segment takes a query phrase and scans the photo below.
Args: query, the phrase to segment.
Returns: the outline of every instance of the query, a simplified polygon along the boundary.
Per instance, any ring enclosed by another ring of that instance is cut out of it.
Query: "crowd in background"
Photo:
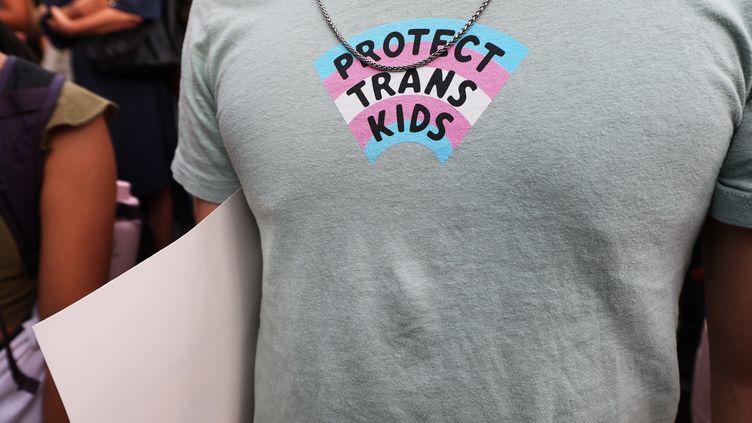
[[[98,227],[111,229],[118,219],[139,220],[138,256],[140,261],[164,247],[190,227],[192,221],[188,197],[172,180],[170,165],[177,142],[177,72],[114,72],[102,69],[91,54],[96,42],[113,34],[124,33],[165,18],[166,13],[174,14],[176,25],[172,36],[179,41],[181,28],[186,24],[190,1],[162,2],[155,0],[36,0],[0,0],[0,52],[37,64],[53,72],[63,74],[88,92],[61,85],[57,88],[58,108],[52,111],[39,135],[47,142],[40,145],[48,158],[42,171],[45,178],[55,178],[60,186],[39,182],[39,198],[41,235],[30,260],[17,260],[22,266],[3,268],[10,246],[0,253],[0,295],[0,316],[5,319],[3,339],[15,342],[31,320],[54,313],[116,275],[109,268],[111,257],[105,246],[113,241],[106,236],[97,238]],[[19,341],[14,354],[7,348],[0,360],[0,375],[6,365],[6,379],[0,378],[0,421],[40,422],[43,408],[45,422],[66,421],[60,403],[50,400],[41,401],[37,392],[51,393],[47,398],[55,398],[54,387],[35,388],[33,382],[18,390],[28,380],[44,383],[44,367],[39,354],[32,370],[24,369],[23,343]],[[682,326],[678,329],[683,395],[678,421],[689,421],[689,400],[695,354],[703,325],[701,267],[698,261],[690,274],[682,301]],[[87,186],[86,176],[72,174],[76,166],[98,174],[100,183],[111,187]],[[54,285],[66,274],[78,275],[83,282],[76,287]],[[51,74],[40,73],[35,88],[53,89]],[[72,241],[58,241],[52,231],[71,238],[82,232],[80,249]],[[120,184],[121,194],[116,191],[115,174],[118,180],[127,182],[137,202],[129,201],[128,185]],[[16,409],[11,406],[13,396],[26,395]],[[66,153],[67,145],[74,142],[81,148]],[[74,218],[82,209],[99,211]],[[5,143],[10,142],[11,132],[0,133]],[[0,94],[9,91],[0,77]],[[69,273],[61,270],[60,262],[68,262]],[[16,288],[8,288],[11,278],[17,280]],[[66,115],[53,126],[49,120]],[[19,420],[2,420],[15,413]],[[78,208],[64,206],[72,200]],[[16,238],[21,257],[25,254]],[[3,383],[13,387],[3,392]],[[106,249],[106,255],[92,251]],[[17,305],[22,297],[26,299],[23,305]],[[111,219],[96,219],[111,214]],[[114,160],[108,168],[110,154]],[[121,204],[115,205],[116,196]]]
[[[165,246],[189,228],[193,221],[187,196],[172,179],[170,165],[177,140],[177,86],[180,39],[190,5],[189,1],[125,0],[116,2],[104,0],[53,0],[32,2],[28,0],[0,0],[0,182],[0,325],[2,329],[2,356],[0,360],[0,422],[65,422],[67,418],[30,329],[34,323],[62,309]],[[175,51],[169,65],[143,72],[132,66],[103,67],[112,48],[128,48],[126,57],[139,54],[132,48],[147,44],[157,30]]]
[[[155,0],[131,0],[116,2],[105,0],[37,0],[33,3],[29,0],[1,0],[0,5],[0,20],[23,41],[23,51],[9,52],[33,61],[54,72],[61,73],[77,84],[115,103],[119,107],[108,123],[116,155],[118,179],[129,182],[133,193],[139,200],[150,229],[146,242],[153,242],[152,252],[164,247],[190,224],[187,200],[177,185],[173,184],[169,167],[177,141],[176,126],[177,72],[168,74],[122,74],[100,71],[88,52],[92,39],[123,32],[147,22],[161,19],[162,2]],[[174,1],[178,30],[185,27],[191,0]],[[176,213],[179,227],[174,227]],[[174,38],[181,38],[178,31]]]

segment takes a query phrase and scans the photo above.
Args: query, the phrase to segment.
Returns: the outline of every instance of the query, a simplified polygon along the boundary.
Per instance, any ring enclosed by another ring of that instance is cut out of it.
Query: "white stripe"
[[[436,94],[437,90],[433,89],[430,95],[424,93],[426,84],[436,68],[425,67],[417,69],[422,91],[416,93],[409,87],[404,94],[399,94],[398,89],[404,73],[400,72],[390,72],[391,78],[388,84],[392,90],[398,94],[390,97],[387,92],[383,92],[384,97],[380,100],[376,100],[373,88],[372,77],[366,78],[362,91],[369,103],[368,108],[383,100],[404,95],[418,95],[438,99],[448,104],[447,99],[451,97],[459,98],[459,85],[467,79],[455,74],[443,98],[439,98]],[[474,91],[466,89],[467,99],[463,105],[455,109],[460,113],[473,125],[490,103],[492,99],[479,88]],[[365,109],[355,92],[349,95],[345,91],[334,102],[348,124]]]

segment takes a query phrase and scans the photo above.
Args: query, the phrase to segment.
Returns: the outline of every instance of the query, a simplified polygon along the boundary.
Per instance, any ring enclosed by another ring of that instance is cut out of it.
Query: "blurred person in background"
[[[161,76],[118,76],[101,72],[87,55],[85,49],[86,41],[93,37],[131,29],[148,21],[161,19],[161,1],[149,0],[123,0],[115,2],[112,6],[105,0],[91,0],[61,1],[49,0],[50,17],[46,22],[53,36],[64,37],[72,41],[73,72],[76,83],[117,103],[120,109],[118,115],[109,122],[118,168],[118,178],[132,183],[134,195],[140,199],[145,213],[153,229],[155,245],[159,249],[169,244],[173,236],[173,199],[171,189],[172,178],[169,168],[176,144],[176,99],[174,93],[174,79]]]
[[[26,59],[24,60],[32,61],[36,60],[35,54],[27,44],[23,43],[12,29],[4,23],[0,21],[0,52],[10,55],[14,55]]]
[[[107,280],[115,213],[115,159],[105,120],[114,109],[112,103],[22,59],[0,53],[0,226],[0,378],[0,422],[39,423],[68,422],[67,417],[53,383],[46,373],[44,361],[31,329],[37,321],[55,313],[99,287]],[[0,46],[7,47],[20,41],[10,38],[6,32],[0,32]]]
[[[29,28],[31,24],[31,4],[29,0],[0,0],[0,22],[4,23],[16,31],[22,32],[26,32]]]
[[[15,32],[15,36],[21,40],[29,49],[34,54],[28,59],[38,63],[43,54],[42,47],[43,45],[38,25],[35,24],[35,6],[39,0],[0,0],[0,23],[6,25]]]

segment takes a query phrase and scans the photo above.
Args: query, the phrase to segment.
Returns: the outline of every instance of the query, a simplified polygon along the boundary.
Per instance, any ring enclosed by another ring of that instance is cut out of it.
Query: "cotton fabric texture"
[[[173,167],[174,177],[198,198],[220,203],[236,189],[243,189],[260,229],[263,259],[263,293],[256,365],[256,422],[497,422],[673,422],[680,393],[675,338],[678,294],[694,241],[708,213],[731,225],[752,227],[752,111],[747,103],[752,82],[752,5],[740,0],[693,1],[531,2],[492,2],[462,48],[413,75],[379,75],[348,59],[312,1],[197,0],[194,4],[185,47],[180,115],[180,141]],[[458,29],[478,5],[465,2],[354,2],[330,0],[326,4],[344,36],[387,63],[417,61]]]

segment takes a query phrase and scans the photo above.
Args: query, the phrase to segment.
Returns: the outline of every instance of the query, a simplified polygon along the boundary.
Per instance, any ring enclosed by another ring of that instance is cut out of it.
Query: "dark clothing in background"
[[[15,32],[4,23],[0,22],[0,52],[22,58],[29,61],[36,61],[37,59],[35,54],[28,45],[16,37]]]
[[[118,0],[113,7],[128,13],[136,14],[147,20],[155,20],[161,17],[161,0]]]
[[[176,99],[173,91],[174,81],[168,78],[123,77],[108,75],[99,72],[84,51],[85,40],[72,40],[73,73],[76,83],[118,104],[120,108],[118,114],[110,121],[109,126],[117,159],[118,179],[130,181],[135,196],[143,198],[155,193],[168,186],[172,179],[169,167],[177,141],[176,120]],[[125,12],[136,14],[147,20],[159,19],[161,14],[161,2],[157,0],[119,0],[115,7]],[[47,0],[48,4],[64,5],[71,1]]]
[[[82,48],[73,46],[73,69],[76,82],[99,95],[111,99],[120,106],[120,111],[112,120],[109,125],[116,156],[119,179],[129,181],[132,185],[134,194],[138,197],[148,196],[169,185],[171,178],[169,167],[176,144],[176,102],[171,86],[171,81],[163,79],[126,78],[103,75],[96,70],[93,64],[85,55]]]

